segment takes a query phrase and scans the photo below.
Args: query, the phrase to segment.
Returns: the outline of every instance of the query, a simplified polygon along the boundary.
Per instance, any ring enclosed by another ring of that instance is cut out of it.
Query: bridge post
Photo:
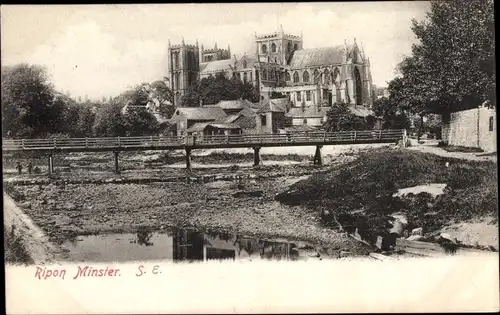
[[[114,167],[115,165],[114,170],[117,175],[118,174],[120,173],[119,164],[119,151],[115,151],[113,152],[114,154]]]
[[[405,148],[407,147],[407,143],[408,139],[407,134],[407,129],[404,129],[403,132],[402,147]]]
[[[193,149],[189,148],[184,149],[186,150],[186,168],[189,172],[190,171],[192,170],[191,161],[191,150]]]
[[[49,154],[48,157],[48,173],[49,175],[53,174],[54,171],[53,158],[52,154]]]
[[[254,147],[254,165],[252,166],[257,166],[262,165],[262,162],[260,152],[261,147]]]
[[[318,145],[317,147],[316,145],[316,149],[313,163],[315,164],[313,165],[323,165],[323,161],[322,159],[321,152],[322,146]]]

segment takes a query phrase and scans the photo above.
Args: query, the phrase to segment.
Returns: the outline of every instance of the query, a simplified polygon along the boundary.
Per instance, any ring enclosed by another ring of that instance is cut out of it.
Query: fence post
[[[54,150],[56,147],[56,143],[57,139],[55,138],[54,138],[53,142]]]
[[[121,147],[120,135],[119,137],[118,135],[118,147]]]
[[[85,141],[85,148],[88,148],[88,139],[86,136]]]
[[[354,141],[356,141],[357,135],[357,133],[355,129],[354,131]]]
[[[403,148],[406,148],[407,146],[407,129],[403,129]]]
[[[383,139],[382,138],[382,131],[380,128],[379,133],[379,140]]]
[[[24,151],[25,147],[25,141],[26,140],[22,139],[22,148]]]

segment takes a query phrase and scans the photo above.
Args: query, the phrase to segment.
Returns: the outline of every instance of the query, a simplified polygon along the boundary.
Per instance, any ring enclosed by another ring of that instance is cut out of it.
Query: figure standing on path
[[[28,172],[28,174],[32,174],[32,172],[33,166],[31,160],[28,164],[27,168]]]
[[[22,166],[20,162],[18,160],[16,167],[17,171],[18,169],[18,174],[22,174]]]

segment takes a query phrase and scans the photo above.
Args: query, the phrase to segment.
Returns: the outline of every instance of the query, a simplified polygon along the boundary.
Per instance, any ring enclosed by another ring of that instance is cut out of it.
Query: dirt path
[[[463,159],[473,161],[492,161],[497,162],[497,155],[481,155],[481,153],[471,152],[449,152],[437,146],[437,143],[426,143],[424,144],[418,144],[414,146],[407,148],[410,150],[419,151],[421,152],[434,154],[439,156],[459,159]]]

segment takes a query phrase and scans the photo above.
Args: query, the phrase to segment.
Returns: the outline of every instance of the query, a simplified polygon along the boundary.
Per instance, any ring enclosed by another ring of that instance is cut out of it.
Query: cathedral
[[[370,69],[370,61],[355,41],[349,45],[346,40],[342,45],[319,48],[303,48],[303,36],[286,34],[281,26],[279,31],[261,36],[255,35],[255,55],[249,55],[245,54],[239,58],[232,57],[229,44],[227,49],[215,47],[207,49],[199,45],[197,40],[195,45],[185,44],[184,39],[180,45],[171,45],[169,40],[168,58],[169,64],[169,76],[174,96],[174,105],[180,106],[184,94],[190,85],[202,78],[221,73],[230,78],[235,76],[245,82],[250,82],[257,88],[262,99],[270,98],[272,92],[284,94],[297,107],[303,106],[307,107],[314,106],[320,107],[329,106],[335,103],[346,103],[352,105],[360,105],[370,108],[373,103],[372,79]]]

